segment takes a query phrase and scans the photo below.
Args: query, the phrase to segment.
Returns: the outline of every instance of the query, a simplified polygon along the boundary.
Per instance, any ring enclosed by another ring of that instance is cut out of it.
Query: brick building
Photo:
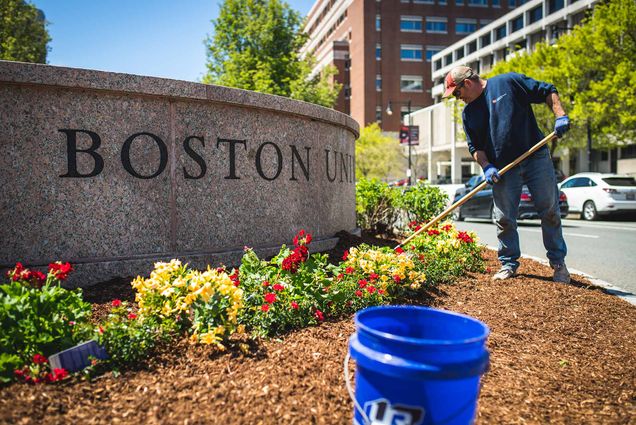
[[[345,85],[336,103],[336,109],[349,114],[363,126],[374,121],[380,122],[384,131],[398,131],[400,124],[400,118],[407,113],[409,101],[412,112],[433,104],[432,95],[431,56],[482,27],[521,4],[524,0],[317,0],[308,14],[305,29],[310,38],[301,53],[312,56],[317,60],[315,72],[330,64],[335,65],[339,72],[335,79]],[[393,113],[389,116],[386,111],[390,101]]]

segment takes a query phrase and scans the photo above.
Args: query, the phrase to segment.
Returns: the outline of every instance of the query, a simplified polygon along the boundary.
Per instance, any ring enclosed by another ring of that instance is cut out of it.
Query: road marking
[[[596,239],[600,237],[601,236],[595,235],[581,234],[577,233],[563,232],[563,235],[568,236],[572,236],[588,238]],[[527,232],[542,233],[542,230],[538,229],[517,228],[519,230]]]

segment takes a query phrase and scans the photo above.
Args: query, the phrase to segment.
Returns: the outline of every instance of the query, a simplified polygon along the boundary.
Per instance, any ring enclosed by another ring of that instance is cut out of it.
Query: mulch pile
[[[347,350],[347,339],[354,331],[352,317],[293,332],[281,339],[249,341],[250,350],[240,350],[237,343],[223,353],[182,341],[177,346],[165,347],[144,365],[117,377],[110,372],[91,382],[74,378],[60,384],[32,386],[16,384],[0,389],[0,423],[38,424],[59,423],[210,424],[214,423],[271,424],[290,423],[351,424],[352,408],[343,380],[342,363]],[[491,369],[484,378],[479,404],[478,424],[602,423],[607,424],[636,423],[636,309],[625,301],[605,293],[577,275],[570,285],[552,283],[550,268],[533,261],[523,260],[518,277],[504,282],[492,282],[488,273],[470,275],[453,284],[440,286],[429,297],[413,301],[470,315],[484,321],[491,329],[488,345],[491,355]],[[86,299],[93,303],[96,315],[105,315],[113,298],[134,300],[128,280],[119,279],[84,290]],[[377,244],[395,245],[395,241],[383,241],[367,236],[363,239],[341,233],[341,243],[330,253],[331,259],[338,260],[346,248],[365,241]],[[485,255],[492,271],[497,269],[496,254],[488,250]]]

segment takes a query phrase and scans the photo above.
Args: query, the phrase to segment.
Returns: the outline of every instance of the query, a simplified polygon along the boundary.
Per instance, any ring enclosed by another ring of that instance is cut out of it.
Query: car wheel
[[[586,201],[584,204],[582,214],[582,218],[589,221],[593,221],[597,219],[598,218],[598,214],[595,205],[593,201]]]
[[[464,219],[464,218],[461,213],[461,207],[459,207],[455,209],[452,214],[452,219],[455,221],[463,221]]]

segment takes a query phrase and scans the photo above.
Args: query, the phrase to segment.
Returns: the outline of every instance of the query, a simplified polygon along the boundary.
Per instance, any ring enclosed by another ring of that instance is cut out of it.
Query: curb
[[[573,269],[568,267],[568,269],[571,273],[583,276],[591,282],[595,286],[603,288],[607,293],[618,297],[635,306],[636,306],[636,295],[626,290],[599,279],[579,270]],[[549,267],[549,261],[545,259],[533,256],[521,254],[521,258],[529,259],[540,263]],[[497,247],[487,245],[486,247],[497,252]]]

